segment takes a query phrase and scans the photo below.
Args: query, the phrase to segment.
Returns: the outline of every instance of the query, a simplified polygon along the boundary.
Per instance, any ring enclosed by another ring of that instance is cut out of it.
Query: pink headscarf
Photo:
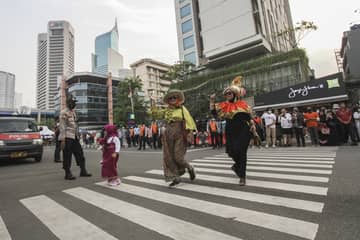
[[[107,138],[113,137],[116,136],[116,137],[118,136],[117,127],[115,125],[111,124],[107,124],[104,128],[104,129],[107,134]]]

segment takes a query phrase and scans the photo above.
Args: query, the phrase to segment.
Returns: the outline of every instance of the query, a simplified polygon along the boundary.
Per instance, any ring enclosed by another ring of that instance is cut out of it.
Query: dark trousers
[[[157,134],[153,134],[152,138],[153,148],[156,149],[157,148],[158,136]]]
[[[221,148],[223,145],[223,133],[221,132],[222,133],[218,133],[218,144]]]
[[[147,142],[147,137],[143,136],[139,136],[138,140],[139,148],[137,149],[141,150],[142,147],[145,151],[146,140]]]
[[[129,135],[127,138],[126,136],[127,143],[129,148],[130,146],[131,148],[131,139]]]
[[[311,142],[313,145],[317,145],[319,144],[318,127],[309,127],[308,130],[309,133],[311,138]]]
[[[242,140],[238,146],[240,150],[239,153],[232,157],[235,163],[233,166],[234,169],[238,177],[243,178],[247,177],[246,176],[247,157],[247,153],[250,140],[250,134],[245,133],[241,136],[243,140],[243,142]]]
[[[299,147],[301,142],[302,146],[305,146],[305,142],[303,128],[295,128],[295,132],[297,144]]]
[[[63,169],[64,169],[66,173],[70,173],[71,164],[72,154],[74,154],[77,165],[81,167],[81,171],[86,171],[85,166],[85,160],[83,151],[78,139],[74,139],[66,138],[65,141],[65,148],[63,151]]]
[[[60,158],[60,153],[61,149],[60,148],[60,144],[61,142],[56,139],[55,142],[55,146],[54,157],[54,161],[58,161],[62,160]]]
[[[349,134],[352,142],[352,143],[356,143],[357,142],[356,137],[355,129],[352,123],[346,124],[340,123],[341,130],[342,136],[341,136],[343,144],[344,143],[348,143],[348,142]]]
[[[214,147],[218,146],[218,133],[216,132],[212,132],[210,133],[211,135],[211,143],[213,147]]]

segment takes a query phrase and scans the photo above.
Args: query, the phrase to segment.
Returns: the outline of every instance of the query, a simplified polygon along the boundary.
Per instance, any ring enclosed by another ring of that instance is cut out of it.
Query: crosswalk
[[[160,169],[151,169],[138,176],[127,176],[122,178],[123,182],[119,187],[110,187],[104,182],[99,182],[91,186],[70,188],[61,192],[65,198],[88,208],[87,213],[95,209],[122,221],[126,221],[148,231],[154,232],[165,239],[227,240],[238,239],[248,240],[252,232],[263,232],[267,239],[306,239],[315,240],[319,227],[319,220],[323,212],[336,157],[337,148],[289,148],[285,150],[274,149],[248,150],[247,183],[245,187],[238,186],[238,179],[230,168],[233,161],[224,153],[191,160],[191,164],[196,167],[197,177],[195,182],[191,182],[184,177],[184,181],[174,189],[169,189],[162,176],[164,172]],[[119,233],[103,226],[89,216],[84,216],[58,199],[45,194],[22,199],[20,203],[58,239],[64,240],[73,239],[124,239]],[[0,216],[0,239],[12,240],[11,235],[6,227],[6,220]],[[215,227],[211,222],[217,223],[226,220],[232,227],[241,229],[241,231],[229,231],[227,227]],[[206,216],[207,222],[199,222],[194,218],[199,214]],[[179,216],[183,210],[195,215],[186,218]],[[155,202],[166,209],[161,211],[153,206]],[[133,236],[133,239],[147,239],[142,236]]]

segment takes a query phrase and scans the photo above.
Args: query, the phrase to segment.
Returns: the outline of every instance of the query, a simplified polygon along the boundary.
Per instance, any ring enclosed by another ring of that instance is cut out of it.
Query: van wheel
[[[36,162],[40,162],[42,159],[42,155],[38,155],[40,156],[36,156],[35,159]]]

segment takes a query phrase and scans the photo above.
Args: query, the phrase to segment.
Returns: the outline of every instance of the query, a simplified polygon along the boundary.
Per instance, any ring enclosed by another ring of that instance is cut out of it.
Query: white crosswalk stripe
[[[250,162],[259,162],[257,161],[264,162],[275,162],[294,163],[307,163],[330,164],[335,164],[335,161],[331,161],[323,160],[325,161],[311,160],[291,160],[293,159],[285,160],[272,159],[254,158],[248,158],[247,161]],[[201,160],[202,162],[211,161],[228,162],[232,162],[234,161],[230,158],[223,158],[207,157],[203,159],[194,159],[197,160]]]
[[[248,176],[260,177],[265,178],[285,179],[292,180],[306,181],[313,182],[325,182],[325,183],[329,181],[329,178],[325,177],[320,177],[305,175],[293,175],[287,174],[273,173],[261,172],[247,171],[246,174]],[[196,171],[200,172],[211,173],[216,173],[221,174],[230,175],[234,176],[234,172],[232,170],[220,169],[196,167]]]
[[[104,182],[96,183],[96,186],[76,187],[64,190],[63,197],[68,197],[80,204],[85,202],[87,208],[95,207],[100,211],[106,212],[168,238],[183,240],[187,239],[204,240],[227,239],[231,240],[240,239],[242,232],[231,233],[210,227],[177,217],[177,210],[172,212],[171,216],[146,207],[148,203],[154,201],[166,204],[172,208],[181,208],[190,210],[195,214],[199,213],[206,214],[215,221],[222,219],[230,220],[234,224],[247,224],[257,231],[273,231],[273,235],[281,235],[281,239],[293,239],[290,237],[314,240],[317,234],[319,225],[313,217],[322,214],[328,190],[328,183],[335,166],[336,148],[329,148],[321,150],[312,148],[293,148],[286,152],[279,149],[273,149],[254,151],[249,151],[246,186],[238,187],[239,179],[230,168],[234,162],[225,154],[219,154],[191,160],[191,164],[195,167],[197,174],[195,182],[189,183],[181,183],[174,189],[169,190],[168,185],[162,178],[164,170],[156,169],[146,171],[144,176],[129,176],[123,177],[123,183],[116,187],[110,187]],[[90,217],[81,216],[63,206],[61,202],[44,195],[40,195],[19,200],[31,213],[59,239],[90,239],[117,239],[118,235],[106,231],[86,219]],[[0,215],[0,240],[12,240],[3,220]],[[131,202],[130,196],[135,196],[142,201]]]
[[[37,196],[20,200],[21,203],[28,209],[46,226],[61,240],[76,240],[85,238],[91,240],[105,239],[108,240],[115,240],[116,238],[105,232],[96,226],[87,221],[76,214],[65,208],[51,199],[43,195]]]
[[[332,171],[330,170],[322,170],[312,169],[294,168],[290,168],[270,167],[265,167],[251,166],[247,166],[247,169],[252,170],[266,170],[270,171],[289,172],[309,173],[323,174],[328,175],[332,174]],[[197,163],[193,163],[194,166],[207,167],[212,167],[227,168],[231,167],[231,165],[221,164],[217,164]]]
[[[130,185],[124,184],[121,187],[112,189],[155,200],[193,210],[202,212],[220,217],[233,219],[235,221],[243,222],[257,226],[259,226],[305,238],[310,239],[314,238],[318,228],[318,224],[313,223],[270,214],[263,213],[251,210],[224,205],[182,196],[171,193],[171,194]],[[101,186],[108,186],[102,183]]]
[[[183,185],[179,185],[176,189],[186,190],[188,191],[204,193],[217,196],[232,198],[250,201],[266,204],[279,206],[298,209],[315,212],[322,212],[324,204],[320,202],[302,200],[283,197],[277,197],[279,196],[260,194],[254,193],[236,190],[232,190],[214,187],[211,187],[194,184],[185,184]],[[128,180],[140,182],[167,187],[167,184],[163,180],[151,178],[147,178],[134,176],[129,176],[124,178]]]
[[[264,181],[251,180],[247,180],[246,185],[256,187],[262,188],[275,189],[285,191],[299,192],[304,193],[318,195],[327,195],[328,188],[324,187],[311,186],[296,184],[291,184],[278,182]],[[204,175],[198,174],[197,177],[198,180],[210,181],[211,182],[226,183],[231,184],[238,185],[239,181],[235,178],[215,176],[209,175]],[[162,175],[164,171],[158,170],[151,170],[146,172],[148,173],[158,175]]]
[[[79,187],[63,191],[70,195],[104,210],[114,214],[166,236],[176,239],[183,240],[193,239],[196,240],[216,240],[220,239],[227,240],[233,240],[238,238],[225,234],[194,224],[147,209],[103,194],[83,188]]]
[[[3,220],[1,216],[0,217],[0,239],[3,240],[11,240],[11,237]]]
[[[310,163],[306,164],[298,163],[281,163],[275,162],[257,161],[250,161],[246,163],[249,165],[258,165],[277,166],[285,166],[304,167],[325,168],[333,168],[333,166],[332,165],[320,164],[314,164]],[[209,160],[195,159],[197,160],[193,160],[193,162],[199,163],[217,163],[226,164],[230,162],[228,161],[215,160],[213,161]]]

